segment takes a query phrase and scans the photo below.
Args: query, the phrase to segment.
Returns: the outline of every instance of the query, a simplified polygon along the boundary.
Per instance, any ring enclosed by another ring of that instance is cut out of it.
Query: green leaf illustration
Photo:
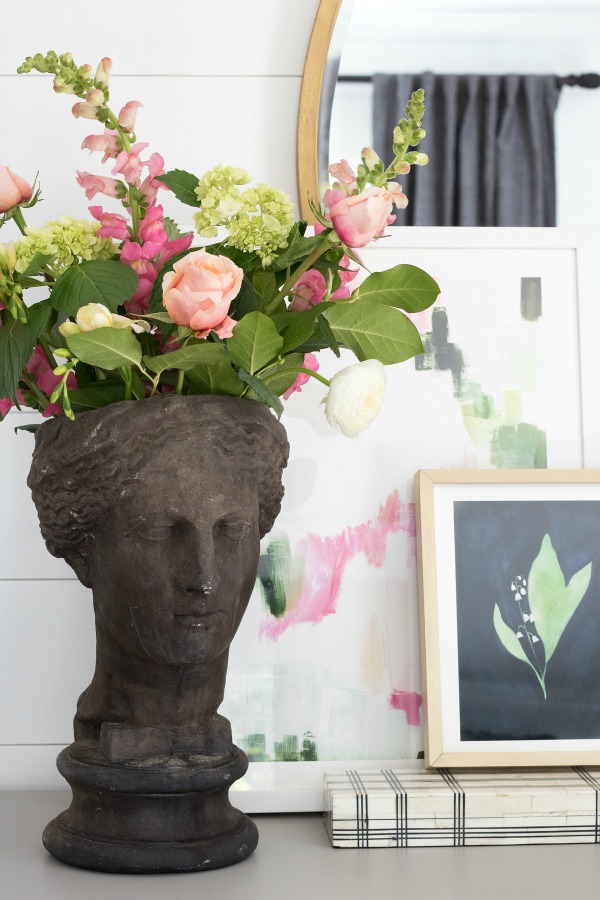
[[[590,582],[592,566],[591,562],[575,573],[567,586],[549,535],[545,534],[540,551],[532,565],[529,576],[529,603],[531,611],[535,617],[535,622],[539,636],[544,645],[547,664],[550,660],[565,629],[587,591]]]
[[[509,653],[518,659],[526,663],[534,672],[542,688],[545,699],[546,695],[544,680],[529,659],[524,651],[522,644],[522,638],[520,641],[515,632],[504,622],[498,605],[496,604],[494,608],[493,621],[496,632],[502,644]]]

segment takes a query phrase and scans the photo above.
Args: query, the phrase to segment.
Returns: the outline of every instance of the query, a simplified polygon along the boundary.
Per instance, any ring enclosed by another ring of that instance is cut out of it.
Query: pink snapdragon
[[[80,117],[93,120],[97,118],[98,107],[94,103],[87,101],[83,101],[74,104],[72,108],[72,113],[75,118],[80,118]]]
[[[139,108],[143,106],[141,102],[133,100],[126,103],[124,107],[120,111],[118,117],[118,123],[124,130],[130,133],[134,131],[138,107]]]
[[[306,373],[300,372],[291,387],[282,395],[284,400],[287,400],[294,392],[301,392],[302,388],[309,380],[312,377]],[[312,353],[309,353],[304,355],[303,368],[309,369],[314,372],[317,372],[319,368],[319,364],[316,355]]]
[[[90,200],[98,193],[102,193],[107,196],[116,198],[123,194],[123,188],[122,183],[115,179],[102,176],[94,175],[90,173],[77,171],[77,182],[85,191],[87,199]]]
[[[105,154],[102,159],[102,164],[106,163],[109,158],[116,158],[120,151],[117,139],[118,137],[117,133],[106,128],[102,135],[90,135],[84,138],[80,148],[89,150],[91,153],[97,151],[101,151]]]
[[[100,61],[97,67],[94,79],[95,83],[100,87],[108,87],[110,74],[113,64],[112,59],[108,57],[104,57]]]
[[[358,186],[355,173],[346,159],[342,159],[339,163],[332,164],[329,168],[330,175],[338,181],[340,187],[346,195],[351,195],[353,192],[358,190]]]
[[[168,239],[164,225],[163,208],[160,204],[150,207],[139,228],[139,236],[143,243],[144,253],[147,259],[152,259],[157,255]]]
[[[105,238],[112,238],[118,241],[125,240],[129,235],[127,219],[122,215],[105,212],[101,206],[89,206],[89,211],[94,218],[101,223],[101,227],[97,230],[97,236]]]
[[[149,203],[154,203],[159,189],[170,190],[167,185],[157,180],[157,176],[165,174],[164,159],[160,154],[155,152],[151,155],[149,159],[145,164],[148,169],[148,174],[140,186],[140,189]]]
[[[150,145],[146,142],[138,142],[132,146],[130,151],[122,151],[116,158],[114,168],[111,170],[113,175],[121,174],[126,181],[131,185],[138,187],[140,184],[142,169],[147,164],[140,159],[140,153]]]
[[[175,255],[188,249],[191,245],[194,234],[190,232],[172,241],[168,241],[164,244],[155,260],[151,263],[148,261],[140,262],[141,253],[136,257],[136,251],[130,248],[126,251],[125,260],[121,254],[121,261],[132,266],[137,273],[139,278],[137,289],[133,296],[124,304],[128,313],[146,313],[148,309],[148,302],[158,271]],[[142,267],[144,271],[140,271]]]

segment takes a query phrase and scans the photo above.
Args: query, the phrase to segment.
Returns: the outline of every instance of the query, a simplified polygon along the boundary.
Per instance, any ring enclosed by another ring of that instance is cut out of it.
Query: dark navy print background
[[[539,740],[600,738],[600,502],[470,502],[454,503],[457,612],[461,740]],[[517,574],[527,577],[545,534],[549,534],[566,582],[588,563],[592,562],[591,580],[584,597],[567,625],[548,664],[545,679],[547,700],[533,670],[525,663],[511,655],[502,644],[493,625],[494,606],[498,603],[504,622],[516,631],[521,619],[511,586]]]

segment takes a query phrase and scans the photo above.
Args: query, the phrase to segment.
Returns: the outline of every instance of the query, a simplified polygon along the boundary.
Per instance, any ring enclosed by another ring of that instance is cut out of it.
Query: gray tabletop
[[[69,804],[68,792],[14,792],[0,793],[0,897],[4,900],[67,900],[71,898],[125,900],[140,898],[144,900],[181,900],[205,898],[223,900],[293,900],[405,898],[409,900],[565,900],[596,900],[600,895],[600,845],[581,845],[420,849],[332,849],[319,814],[273,815],[254,816],[261,834],[258,849],[247,861],[226,869],[196,873],[143,876],[104,874],[71,868],[55,861],[41,846],[41,833],[46,823]]]

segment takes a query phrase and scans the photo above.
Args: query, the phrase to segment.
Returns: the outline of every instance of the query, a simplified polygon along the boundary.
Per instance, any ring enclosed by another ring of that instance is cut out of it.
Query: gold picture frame
[[[600,765],[600,470],[420,470],[415,477],[419,572],[419,594],[425,731],[425,759],[428,767],[479,767]],[[531,560],[529,572],[523,560]]]
[[[343,0],[320,0],[308,47],[303,74],[299,104],[297,135],[297,178],[300,214],[302,219],[313,224],[316,220],[309,206],[309,197],[318,207],[320,199],[318,152],[318,135],[322,96],[323,82],[330,45]]]

